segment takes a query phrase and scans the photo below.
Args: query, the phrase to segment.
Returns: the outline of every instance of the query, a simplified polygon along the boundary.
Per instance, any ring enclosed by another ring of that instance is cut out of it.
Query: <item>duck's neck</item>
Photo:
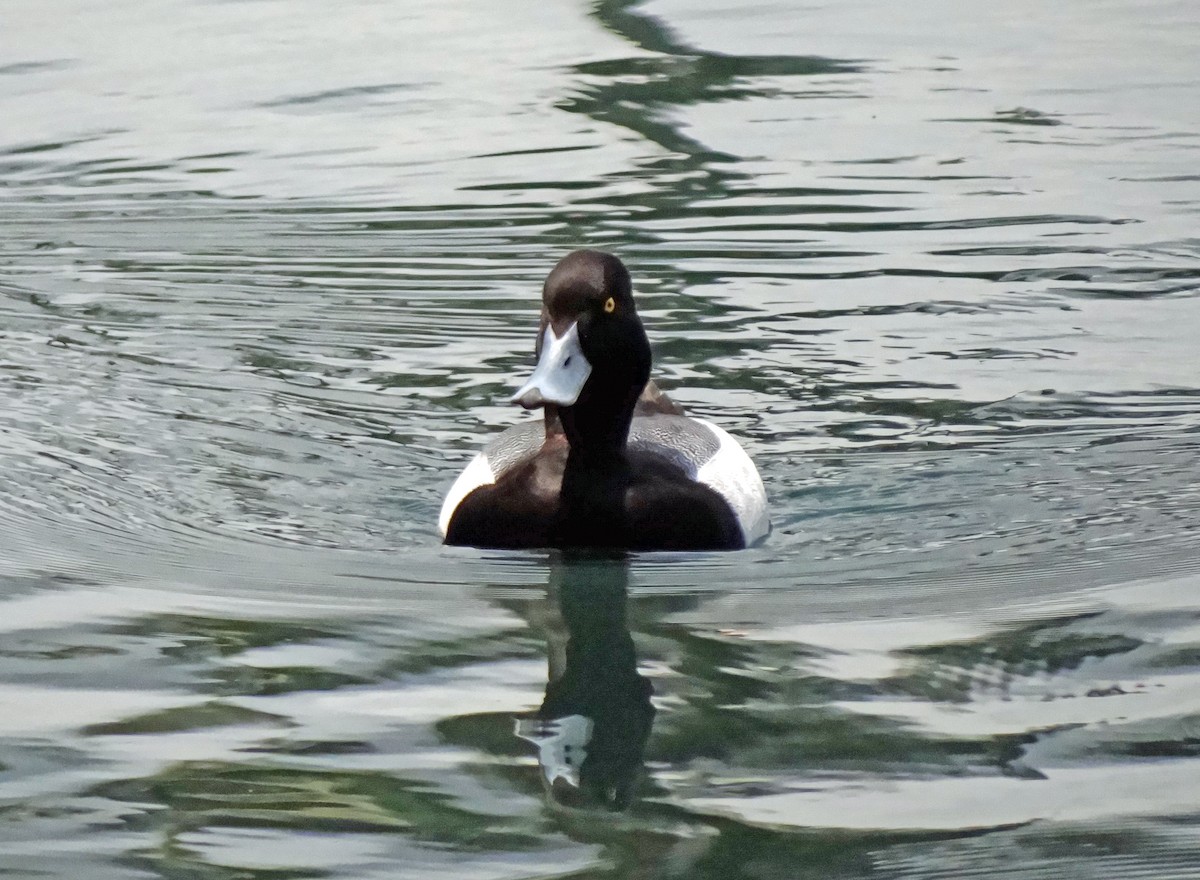
[[[624,462],[627,441],[634,410],[641,387],[627,389],[622,393],[584,398],[572,406],[559,408],[559,415],[570,449],[568,456],[568,469],[574,463],[592,468],[615,465]]]
[[[556,539],[562,546],[625,547],[629,542],[625,521],[625,497],[631,475],[625,448],[638,388],[628,400],[614,399],[606,406],[594,398],[559,410],[562,426],[568,440],[569,448],[562,482],[556,528],[558,532]]]

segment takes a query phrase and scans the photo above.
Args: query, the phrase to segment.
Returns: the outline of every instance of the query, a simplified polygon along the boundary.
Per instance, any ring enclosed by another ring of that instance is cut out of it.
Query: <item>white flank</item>
[[[734,438],[718,426],[703,419],[693,419],[712,431],[720,441],[720,449],[697,471],[696,480],[717,492],[729,503],[740,525],[746,546],[750,546],[768,533],[769,525],[765,488],[753,462]]]
[[[446,536],[451,519],[460,502],[476,488],[494,483],[495,477],[485,454],[481,452],[474,457],[452,485],[444,501],[439,518],[438,525],[442,538]]]

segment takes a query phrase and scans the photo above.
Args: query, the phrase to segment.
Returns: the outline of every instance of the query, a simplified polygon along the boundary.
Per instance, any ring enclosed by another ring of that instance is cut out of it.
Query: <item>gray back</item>
[[[721,440],[707,427],[682,415],[652,414],[636,416],[632,422],[628,443],[631,451],[658,455],[674,463],[692,476],[718,452]],[[544,441],[545,434],[544,421],[523,422],[495,436],[486,446],[484,452],[493,473],[498,476],[530,459],[538,453]]]

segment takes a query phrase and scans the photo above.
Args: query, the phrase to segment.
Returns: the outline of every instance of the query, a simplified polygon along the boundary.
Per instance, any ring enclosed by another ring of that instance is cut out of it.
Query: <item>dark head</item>
[[[617,256],[593,250],[579,250],[568,255],[556,265],[545,281],[537,351],[539,359],[532,377],[512,398],[523,407],[556,406],[573,448],[594,443],[611,448],[623,448],[634,406],[648,380],[651,363],[649,344],[634,304],[629,273]]]

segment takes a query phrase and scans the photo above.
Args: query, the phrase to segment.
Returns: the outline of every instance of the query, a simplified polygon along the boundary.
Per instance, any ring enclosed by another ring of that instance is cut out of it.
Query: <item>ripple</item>
[[[0,387],[0,634],[0,871],[69,877],[285,875],[522,877],[574,873],[711,878],[808,870],[823,876],[1195,876],[1197,560],[1196,204],[1178,186],[1194,178],[1195,24],[1172,8],[1109,3],[1081,28],[1073,10],[978,9],[959,17],[893,4],[851,21],[842,8],[614,0],[593,8],[507,5],[497,14],[429,9],[202,4],[158,14],[120,2],[54,19],[17,8],[6,24],[20,50],[0,70],[10,133],[0,137]],[[644,554],[592,563],[585,582],[625,585],[618,614],[589,592],[590,622],[622,620],[635,678],[653,685],[653,730],[639,739],[646,770],[628,813],[598,816],[548,803],[533,749],[512,731],[552,695],[586,706],[562,593],[575,569],[557,553],[442,548],[434,524],[443,491],[487,436],[523,418],[503,399],[530,361],[545,270],[578,245],[616,249],[631,265],[660,383],[683,404],[742,438],[768,484],[775,528],[763,545],[739,554]],[[1096,40],[1116,34],[1123,52],[1096,54]]]

